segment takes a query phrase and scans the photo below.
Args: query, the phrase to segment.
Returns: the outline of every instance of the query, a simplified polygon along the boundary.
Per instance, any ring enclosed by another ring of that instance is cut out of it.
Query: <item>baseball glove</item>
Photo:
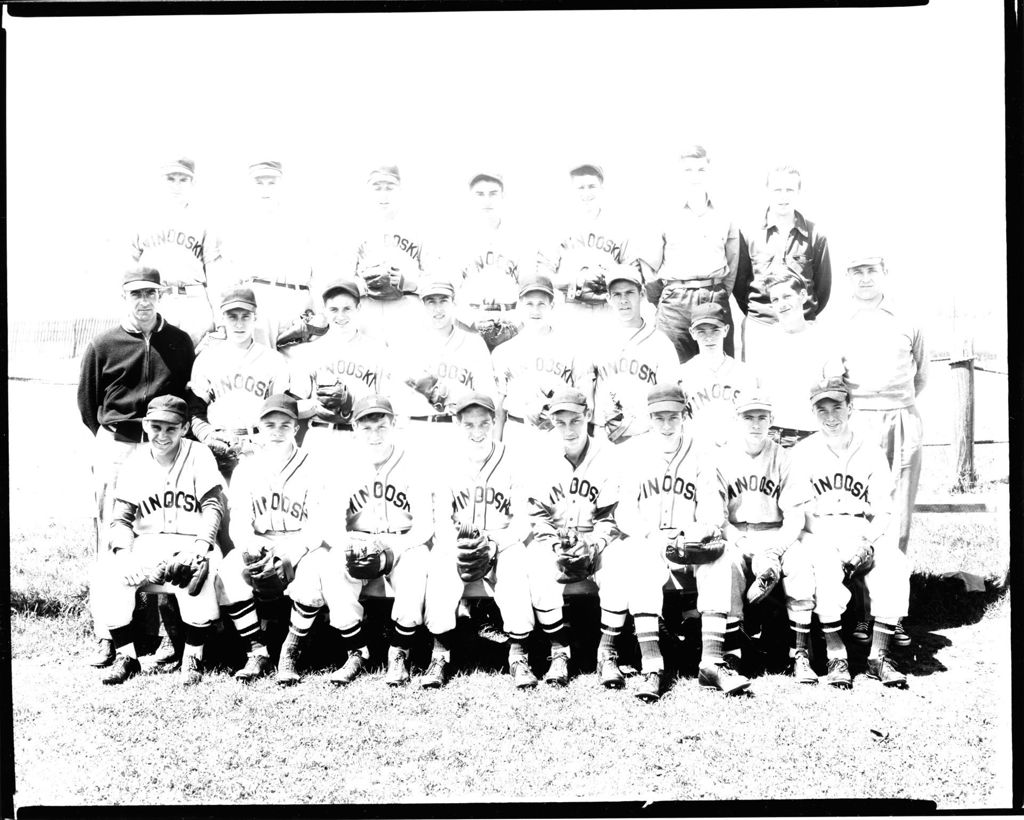
[[[164,568],[162,582],[187,589],[189,595],[194,596],[199,594],[204,585],[209,573],[209,560],[207,554],[187,553],[176,553]]]
[[[760,553],[754,555],[751,561],[751,569],[755,577],[746,594],[747,599],[750,604],[758,604],[766,598],[777,584],[781,576],[781,564],[777,556],[772,553]]]
[[[404,280],[400,270],[392,263],[382,263],[378,262],[363,267],[360,272],[369,295],[377,299],[392,300],[401,298],[404,294],[403,290]]]
[[[505,318],[488,318],[478,319],[474,324],[474,329],[481,337],[487,346],[489,351],[493,351],[497,346],[509,340],[517,335],[519,331],[519,325]]]
[[[406,384],[424,396],[431,405],[440,413],[444,413],[448,397],[447,389],[434,374],[424,372],[419,378],[406,378]]]
[[[605,427],[609,441],[616,442],[625,435],[629,425],[625,423],[624,412],[624,407],[613,391],[609,395],[612,406],[611,412],[604,422],[603,426]]]
[[[223,473],[232,469],[237,465],[243,448],[241,442],[234,436],[224,431],[215,430],[202,441],[213,453],[219,470]]]
[[[556,556],[556,564],[559,570],[559,574],[556,580],[560,583],[566,584],[585,580],[593,574],[594,568],[595,549],[585,541],[579,538],[575,528],[563,528],[559,530],[559,539],[555,546]]]
[[[357,579],[370,580],[389,574],[394,565],[394,552],[377,541],[372,541],[359,537],[352,537],[345,551],[346,567],[350,576]]]
[[[330,325],[321,314],[317,314],[310,310],[306,310],[301,316],[280,331],[275,343],[277,349],[282,349],[291,346],[308,342],[327,333]]]
[[[496,559],[496,551],[492,542],[486,539],[480,531],[472,525],[465,524],[460,528],[456,544],[456,561],[460,578],[465,582],[471,582],[483,578],[492,568]]]
[[[242,554],[244,566],[242,573],[245,580],[253,589],[255,596],[267,600],[279,598],[284,594],[285,589],[290,581],[290,567],[279,557],[274,554],[273,550],[261,547],[258,553],[252,553],[247,550]]]
[[[872,544],[862,537],[847,553],[843,559],[842,564],[846,580],[848,580],[856,574],[869,570],[874,564],[874,548]]]
[[[670,536],[666,544],[665,557],[670,565],[695,565],[711,563],[723,555],[726,543],[721,533],[716,531],[708,534],[699,540],[687,539],[685,534],[681,532],[674,537]]]
[[[345,383],[339,381],[332,385],[319,386],[316,392],[316,399],[323,408],[317,410],[316,414],[319,419],[335,423],[346,422],[352,414],[353,399]]]

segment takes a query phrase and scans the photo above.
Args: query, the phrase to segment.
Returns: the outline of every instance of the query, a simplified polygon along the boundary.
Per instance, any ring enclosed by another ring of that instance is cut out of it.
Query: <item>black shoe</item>
[[[869,678],[880,680],[885,687],[907,689],[907,677],[897,669],[890,658],[885,654],[876,659],[869,658],[867,662],[867,674]]]
[[[350,651],[346,660],[343,666],[329,676],[329,681],[337,686],[348,685],[359,675],[362,670],[366,660],[359,651]]]
[[[420,687],[426,689],[432,689],[439,688],[445,685],[448,676],[447,669],[448,662],[442,657],[436,656],[431,659],[430,663],[424,674],[420,677],[419,682]]]
[[[598,659],[598,669],[599,679],[602,686],[609,689],[622,689],[625,685],[625,677],[620,669],[617,656],[613,655],[607,655]]]
[[[389,686],[395,687],[404,685],[410,682],[408,650],[400,647],[393,646],[389,648],[387,669],[385,679],[385,683]]]
[[[838,689],[848,690],[852,688],[852,679],[849,670],[848,662],[846,658],[833,658],[828,661],[827,668],[827,676],[826,681],[828,685]]]
[[[299,682],[300,678],[297,668],[301,655],[303,641],[293,633],[289,631],[281,648],[275,680],[278,685],[289,686]]]
[[[894,645],[904,648],[911,646],[912,642],[912,639],[910,635],[906,633],[901,618],[896,625],[893,639]]]
[[[662,681],[662,673],[661,670],[641,673],[641,679],[640,684],[635,693],[636,697],[644,702],[651,703],[658,701],[661,697]]]
[[[96,653],[89,658],[88,665],[98,668],[108,667],[114,662],[116,654],[113,642],[110,638],[99,638],[97,644]]]
[[[141,672],[141,667],[137,658],[124,654],[117,654],[108,671],[101,679],[103,684],[110,685],[115,685],[124,683],[125,681]]]
[[[858,621],[851,635],[852,640],[856,643],[866,646],[870,644],[872,640],[872,619],[865,619],[867,620]]]
[[[544,676],[544,682],[553,686],[565,687],[569,681],[568,656],[562,652],[556,652],[551,655],[549,668]]]
[[[191,687],[202,681],[202,662],[198,656],[191,654],[187,654],[182,657],[180,672],[181,685],[185,687]]]
[[[742,675],[734,668],[732,656],[726,656],[721,662],[716,664],[702,665],[699,670],[698,679],[700,685],[711,688],[715,688],[727,695],[734,695],[739,694],[747,690],[750,684],[749,679]]]
[[[808,653],[803,650],[797,651],[793,659],[792,670],[792,674],[795,680],[800,683],[813,685],[818,683],[818,677],[812,668],[809,659]]]

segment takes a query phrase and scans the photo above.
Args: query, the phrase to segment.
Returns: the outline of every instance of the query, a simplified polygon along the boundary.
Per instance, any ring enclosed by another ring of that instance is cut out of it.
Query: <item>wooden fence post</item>
[[[977,479],[974,463],[974,405],[975,401],[974,380],[974,345],[973,338],[965,337],[960,340],[960,344],[951,351],[949,363],[954,387],[955,411],[953,436],[954,454],[954,481],[952,489],[955,492],[966,492],[974,489]]]

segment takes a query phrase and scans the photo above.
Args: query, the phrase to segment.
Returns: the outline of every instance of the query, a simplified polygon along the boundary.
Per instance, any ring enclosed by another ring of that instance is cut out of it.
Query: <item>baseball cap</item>
[[[611,271],[606,277],[607,287],[610,289],[613,284],[618,281],[627,281],[634,284],[643,292],[643,283],[642,278],[638,270],[631,265],[619,264],[614,266]]]
[[[281,413],[286,415],[293,419],[298,419],[299,415],[296,399],[284,393],[279,393],[270,396],[263,404],[258,415],[260,420],[273,413]]]
[[[349,295],[358,301],[360,300],[361,296],[359,285],[354,281],[346,279],[337,279],[327,285],[322,294],[322,300],[325,301],[332,296],[342,293]]]
[[[367,182],[371,183],[377,180],[389,180],[399,184],[401,183],[400,173],[398,167],[394,165],[388,166],[380,166],[372,170],[369,175]]]
[[[374,394],[363,397],[355,403],[352,412],[352,420],[356,421],[366,416],[374,414],[385,414],[390,416],[394,416],[394,411],[391,403],[385,396],[378,394]]]
[[[193,160],[186,158],[182,158],[166,162],[161,166],[161,172],[163,175],[176,174],[184,174],[190,177],[194,177],[195,171],[195,164]]]
[[[578,165],[570,170],[570,176],[589,174],[598,176],[603,183],[604,179],[604,174],[602,166],[588,163],[586,164]]]
[[[689,403],[687,395],[678,384],[658,385],[649,391],[647,402],[649,413],[668,411],[685,411]]]
[[[269,160],[254,163],[249,166],[248,172],[251,177],[256,178],[266,176],[279,176],[283,174],[283,168],[282,163],[278,161]]]
[[[691,329],[703,324],[712,324],[723,327],[728,325],[725,309],[720,304],[713,302],[709,302],[697,306],[692,310],[690,325]]]
[[[138,267],[125,272],[123,276],[123,290],[128,292],[145,289],[155,288],[159,289],[161,285],[161,280],[159,272],[155,269],[146,267]]]
[[[149,402],[145,417],[146,421],[161,421],[173,423],[184,423],[188,417],[188,411],[186,402],[177,396],[169,395],[163,395],[155,398]]]
[[[884,257],[877,255],[854,255],[848,258],[847,270],[851,270],[857,267],[871,265],[884,265]]]
[[[741,414],[748,411],[756,410],[773,411],[773,406],[771,400],[764,394],[756,391],[748,395],[741,394],[735,405],[737,414]]]
[[[496,413],[495,404],[492,398],[486,394],[478,392],[472,392],[464,396],[454,404],[454,411],[457,415],[470,407],[476,406],[481,407],[492,413]]]
[[[480,181],[485,180],[495,181],[503,190],[504,186],[503,175],[495,172],[482,172],[475,175],[470,181],[469,186],[471,188]]]
[[[255,311],[256,307],[256,300],[253,292],[250,288],[240,287],[236,287],[228,290],[223,293],[221,298],[220,307],[221,311],[226,311],[232,308],[239,307],[247,308]]]
[[[520,283],[519,296],[521,298],[532,292],[542,292],[552,298],[554,297],[554,287],[550,278],[544,275],[536,275],[525,279]]]
[[[440,280],[435,280],[419,286],[419,295],[421,300],[431,296],[445,295],[454,300],[455,291],[454,285],[448,281]]]
[[[585,413],[588,405],[586,396],[580,391],[573,388],[564,388],[555,392],[548,404],[548,412],[552,414],[561,411],[568,411],[580,413]]]
[[[834,376],[836,377],[824,377],[812,386],[810,392],[810,399],[812,406],[823,399],[830,399],[838,401],[844,399],[848,401],[850,393],[849,388],[842,377]]]

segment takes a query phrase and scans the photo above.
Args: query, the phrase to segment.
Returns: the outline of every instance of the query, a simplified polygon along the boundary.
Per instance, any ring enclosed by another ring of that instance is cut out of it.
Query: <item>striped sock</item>
[[[810,641],[809,637],[812,613],[807,610],[797,611],[789,610],[789,618],[792,641],[790,648],[790,658],[800,651],[809,652]]]
[[[552,653],[557,652],[568,656],[570,654],[568,625],[564,619],[561,610],[535,610],[537,620],[550,643]]]
[[[451,652],[452,647],[455,641],[456,633],[454,629],[444,633],[434,635],[434,646],[432,652],[432,657],[438,657],[443,658],[446,662],[450,662]]]
[[[888,655],[890,651],[890,647],[895,630],[895,624],[883,622],[877,619],[874,621],[872,642],[869,653],[869,659],[876,660],[881,656]]]
[[[407,627],[400,624],[396,621],[392,620],[390,623],[390,645],[407,650],[411,650],[418,627],[416,626]]]
[[[350,652],[359,652],[365,660],[369,658],[369,653],[363,628],[363,622],[360,621],[350,627],[338,629],[342,637],[346,649]]]
[[[622,633],[627,611],[613,611],[601,609],[601,635],[598,650],[598,658],[616,654],[616,640]]]
[[[314,621],[323,607],[312,607],[301,604],[297,602],[293,602],[290,619],[289,628],[289,632],[299,638],[307,637]]]
[[[255,600],[251,598],[247,600],[226,606],[224,609],[231,619],[239,635],[248,645],[250,652],[265,646],[264,638],[256,610]]]
[[[821,627],[825,639],[827,656],[830,658],[847,658],[847,651],[841,635],[841,624],[838,620],[831,622],[822,622]]]
[[[110,629],[111,638],[117,652],[137,659],[137,652],[133,637],[133,631],[131,623],[127,625]]]
[[[641,653],[641,666],[644,673],[663,670],[664,664],[659,642],[658,618],[656,614],[634,614],[634,625]]]
[[[725,644],[727,624],[727,616],[723,613],[702,613],[702,650],[701,665],[706,666],[718,665],[722,662],[725,649]]]
[[[742,619],[730,618],[726,622],[723,649],[723,654],[730,655],[739,656],[741,649],[741,632],[743,624]]]

